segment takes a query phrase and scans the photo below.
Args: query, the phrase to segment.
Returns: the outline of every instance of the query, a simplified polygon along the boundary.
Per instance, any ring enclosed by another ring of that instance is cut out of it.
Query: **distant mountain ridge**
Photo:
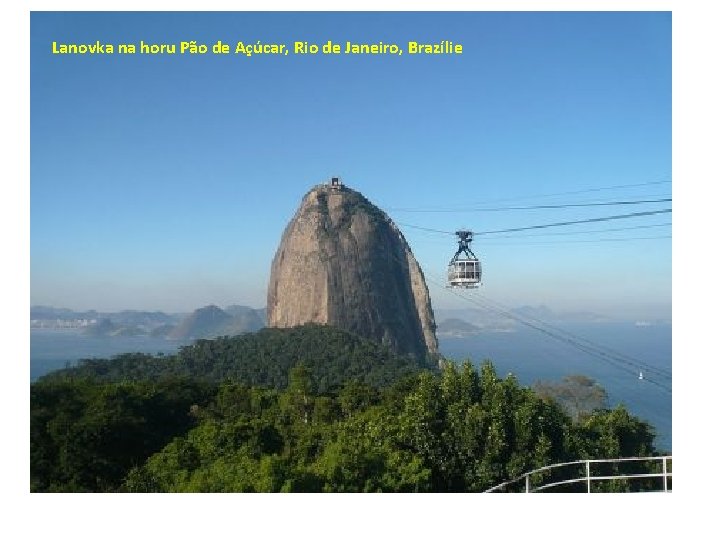
[[[187,339],[210,338],[226,335],[231,336],[249,332],[254,332],[264,327],[264,323],[254,309],[244,306],[229,306],[229,312],[216,306],[211,305],[196,310],[172,330],[167,336],[172,339]]]
[[[484,329],[460,319],[454,318],[450,318],[439,323],[436,331],[438,336],[459,337],[467,337],[477,335],[481,333]]]
[[[195,338],[210,337],[219,329],[224,327],[232,317],[216,306],[212,305],[195,310],[191,315],[187,317],[168,334],[169,338],[176,339]]]
[[[104,318],[94,324],[90,324],[84,328],[83,333],[90,336],[99,337],[133,336],[146,335],[147,331],[136,325],[122,325],[114,323],[108,319]]]
[[[169,314],[159,311],[154,312],[129,310],[107,313],[94,310],[81,311],[45,306],[31,306],[31,328],[80,328],[85,335],[96,337],[139,336],[145,335],[180,340],[186,339],[209,338],[225,335],[232,336],[259,330],[265,326],[266,310],[239,305],[230,305],[224,310],[216,306],[207,306],[200,308],[189,314]]]
[[[179,315],[170,315],[160,311],[125,310],[117,312],[99,312],[96,310],[76,311],[65,308],[56,308],[49,306],[31,306],[30,311],[30,320],[63,320],[67,321],[78,320],[94,320],[107,319],[114,323],[128,325],[133,324],[140,325],[165,324],[177,322]]]
[[[462,309],[435,309],[439,328],[449,320],[460,321],[474,325],[483,331],[512,331],[520,324],[514,317],[518,317],[525,320],[537,320],[548,323],[596,323],[613,322],[612,318],[592,312],[557,312],[544,305],[534,306],[527,305],[508,309],[508,316],[479,309],[468,308]]]

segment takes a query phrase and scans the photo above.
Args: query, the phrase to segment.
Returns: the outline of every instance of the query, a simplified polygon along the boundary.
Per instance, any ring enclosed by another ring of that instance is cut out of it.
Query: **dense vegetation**
[[[320,393],[339,388],[346,380],[356,379],[377,387],[384,386],[406,375],[431,366],[430,360],[419,360],[410,355],[401,356],[372,341],[330,326],[309,324],[289,329],[266,328],[252,334],[208,340],[197,340],[193,345],[182,347],[178,354],[166,356],[155,356],[138,353],[120,355],[110,360],[90,359],[82,360],[77,367],[60,370],[44,376],[43,380],[61,380],[86,377],[107,382],[158,380],[166,378],[188,377],[209,382],[231,380],[253,386],[282,388],[287,385],[289,369],[300,362],[310,370]]]
[[[185,433],[195,425],[195,419],[188,413],[193,405],[209,403],[213,398],[215,389],[206,384],[178,380],[159,383],[138,382],[114,384],[104,384],[85,379],[59,381],[48,381],[31,385],[31,490],[36,491],[113,491],[119,486],[130,468],[141,464],[151,455],[160,450],[175,436]]]
[[[297,329],[298,342],[291,353],[289,342],[281,346],[283,332],[263,331],[257,337],[199,343],[166,360],[173,370],[159,369],[162,359],[143,356],[114,359],[104,371],[99,360],[31,384],[31,490],[36,491],[353,491],[480,491],[535,468],[556,462],[587,458],[653,455],[654,430],[621,407],[582,414],[576,422],[553,400],[519,385],[513,376],[500,380],[489,362],[478,371],[468,363],[458,366],[450,361],[440,372],[421,368],[346,333],[320,327]],[[386,363],[366,368],[372,377],[361,371],[363,353]],[[208,377],[178,378],[179,366],[184,366],[186,374],[212,374]],[[282,378],[277,372],[286,360],[294,357]],[[251,370],[250,344],[255,344],[255,369]],[[624,490],[624,484],[607,484],[606,490]],[[232,358],[239,358],[242,368],[232,369]],[[324,354],[316,339],[335,354]],[[278,357],[259,354],[273,349]]]

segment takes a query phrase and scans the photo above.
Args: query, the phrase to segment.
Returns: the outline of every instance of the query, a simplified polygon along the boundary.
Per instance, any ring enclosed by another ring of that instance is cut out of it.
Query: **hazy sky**
[[[508,207],[666,198],[671,196],[671,17],[669,13],[347,13],[343,14],[231,13],[35,13],[31,16],[31,303],[82,309],[157,309],[182,312],[212,303],[264,306],[270,264],[283,230],[307,190],[334,174],[378,204],[400,225],[428,278],[434,307],[471,307],[441,287],[446,266],[455,249],[453,237],[412,227],[447,230],[466,227],[479,232],[669,208],[670,203],[500,211]],[[671,300],[671,214],[476,237],[473,247],[482,260],[485,280],[481,293],[506,305],[544,304],[559,310],[585,310],[645,317],[669,315]],[[463,45],[463,54],[431,57],[326,55],[289,56],[192,55],[52,55],[51,43],[93,43],[98,40],[109,43],[178,43],[183,40],[205,43],[278,42],[394,43],[452,41]]]

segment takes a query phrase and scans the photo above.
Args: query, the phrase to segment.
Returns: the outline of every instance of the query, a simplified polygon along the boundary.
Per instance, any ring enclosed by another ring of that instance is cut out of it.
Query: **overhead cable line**
[[[657,199],[630,200],[616,201],[610,201],[579,203],[551,204],[526,206],[494,207],[472,207],[458,208],[452,209],[448,208],[436,209],[390,208],[389,210],[397,212],[432,213],[471,212],[485,212],[508,211],[550,209],[559,209],[583,207],[616,206],[672,202],[672,198],[661,198]]]
[[[433,278],[429,272],[425,272],[426,280],[463,299],[488,311],[507,317],[557,340],[570,345],[602,361],[609,363],[615,367],[635,376],[638,375],[636,369],[641,369],[664,378],[671,379],[672,375],[670,371],[650,365],[635,358],[602,345],[597,344],[586,338],[581,337],[536,318],[529,316],[520,316],[511,312],[506,306],[485,297],[474,298],[461,294],[454,289],[446,289],[443,283]],[[649,382],[670,393],[673,393],[670,387],[651,378],[643,377]],[[403,265],[408,263],[392,253],[390,256]]]
[[[454,289],[446,289],[451,293],[494,313],[499,314],[536,329],[546,334],[576,346],[584,351],[596,356],[600,355],[612,363],[620,363],[651,372],[669,379],[673,376],[670,371],[650,365],[638,359],[594,342],[588,339],[554,326],[535,317],[527,315],[522,316],[512,313],[509,307],[485,297],[472,298],[461,294]],[[435,280],[426,272],[429,281],[445,289],[444,285]],[[631,374],[636,372],[627,371]],[[481,300],[484,304],[479,303]]]
[[[656,185],[667,184],[673,182],[670,180],[660,180],[658,181],[653,181],[638,183],[608,186],[563,192],[548,194],[512,197],[508,198],[496,199],[491,202],[502,202],[518,200],[522,200],[542,198],[589,193],[618,189],[623,189]]]
[[[530,315],[517,316],[545,326],[561,334],[567,335],[568,337],[582,342],[588,346],[602,351],[606,354],[614,356],[619,360],[636,368],[655,373],[660,376],[668,379],[672,377],[671,372],[665,369],[656,367],[618,351],[616,351],[606,346],[601,345],[581,336],[579,336],[550,324]],[[503,306],[500,302],[491,300],[486,297],[479,297],[478,299],[495,306],[499,310],[504,312],[509,315],[513,315],[507,306]]]
[[[566,330],[561,329],[530,315],[518,315],[514,313],[508,307],[486,297],[473,298],[464,296],[458,292],[450,289],[450,292],[494,313],[502,315],[539,330],[549,335],[551,331],[559,334],[551,337],[560,337],[562,341],[569,340],[574,343],[579,343],[585,349],[589,348],[600,354],[613,360],[619,362],[654,373],[662,377],[671,378],[671,373],[667,370],[650,365],[630,356],[602,345],[595,343],[588,339],[574,334]]]
[[[631,188],[658,185],[671,183],[671,179],[638,183],[628,184],[609,186],[562,192],[546,194],[509,197],[487,200],[480,202],[472,202],[464,204],[465,208],[469,205],[481,205],[491,203],[497,203],[524,200],[540,199],[552,197],[590,193],[610,190],[614,190]],[[393,208],[388,209],[393,211]]]
[[[653,185],[658,185],[671,183],[671,180],[661,180],[657,181],[653,181],[638,183],[608,186],[571,191],[561,193],[542,195],[534,196],[540,198],[562,195],[570,195],[603,191],[617,189],[624,189],[636,187],[641,187]],[[518,200],[522,199],[528,197],[519,197]]]
[[[558,244],[581,243],[612,242],[623,242],[645,240],[670,239],[672,235],[661,235],[659,236],[633,237],[619,238],[603,238],[567,240],[551,240],[531,242],[505,242],[504,245],[512,246],[523,245],[547,245]],[[499,237],[494,237],[488,240],[497,240]],[[513,238],[511,237],[500,237],[503,238]],[[492,245],[488,243],[487,245]]]
[[[475,232],[472,234],[479,235],[512,232],[547,228],[572,225],[576,224],[600,222],[654,215],[672,212],[672,209],[663,209],[661,210],[639,212],[593,218],[589,218],[582,220],[558,222],[547,224],[529,226],[498,230],[484,231]]]
[[[625,219],[655,215],[673,212],[672,209],[662,209],[660,210],[648,211],[608,216],[561,222],[504,229],[485,231],[471,231],[475,235],[481,235],[514,232],[572,225],[578,224],[602,222],[621,219]],[[455,235],[454,231],[439,230],[435,229],[417,226],[399,222],[395,222],[399,225],[406,227],[443,234]]]
[[[531,320],[527,320],[508,311],[475,301],[470,297],[463,295],[452,289],[448,289],[449,292],[484,309],[507,317],[557,340],[568,344],[600,360],[608,363],[621,370],[634,376],[638,373],[625,365],[628,364],[637,367],[641,365],[643,369],[657,373],[663,371],[646,364],[632,361],[623,360],[620,353],[610,353],[608,348],[594,344],[585,338],[581,338],[561,329],[557,329],[546,323],[539,321],[535,323]],[[645,380],[671,394],[671,388],[665,384],[644,376]],[[435,285],[443,286],[430,279]]]
[[[634,226],[603,229],[573,231],[551,232],[544,232],[537,234],[530,234],[492,237],[493,239],[506,238],[512,239],[521,238],[535,238],[547,236],[559,236],[593,234],[624,231],[641,229],[654,228],[666,226],[671,226],[672,222],[665,222],[667,223]]]
[[[665,223],[613,228],[586,230],[572,231],[550,232],[543,231],[536,234],[512,234],[493,236],[485,239],[485,242],[503,239],[509,239],[513,240],[522,239],[540,239],[550,237],[574,235],[584,235],[601,234],[615,232],[662,227],[672,226],[670,221]],[[616,239],[612,238],[602,239],[597,239],[597,241],[631,240],[640,239],[662,238],[671,237],[671,235],[665,235],[667,236],[649,237],[623,238]],[[446,241],[438,238],[431,241],[445,243]],[[592,242],[596,239],[589,239],[582,242]],[[562,241],[556,242],[546,242],[549,243],[566,243]],[[511,245],[522,245],[517,243],[510,244]]]

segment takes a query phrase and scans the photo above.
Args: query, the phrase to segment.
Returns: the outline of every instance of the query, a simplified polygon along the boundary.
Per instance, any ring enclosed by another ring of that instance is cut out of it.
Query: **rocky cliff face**
[[[343,186],[337,190],[321,184],[312,189],[304,198],[299,209],[285,231],[273,261],[268,291],[267,322],[270,327],[290,327],[311,322],[332,325],[388,345],[397,352],[414,354],[419,357],[437,352],[434,318],[429,295],[422,271],[403,236],[388,216],[359,193]]]

